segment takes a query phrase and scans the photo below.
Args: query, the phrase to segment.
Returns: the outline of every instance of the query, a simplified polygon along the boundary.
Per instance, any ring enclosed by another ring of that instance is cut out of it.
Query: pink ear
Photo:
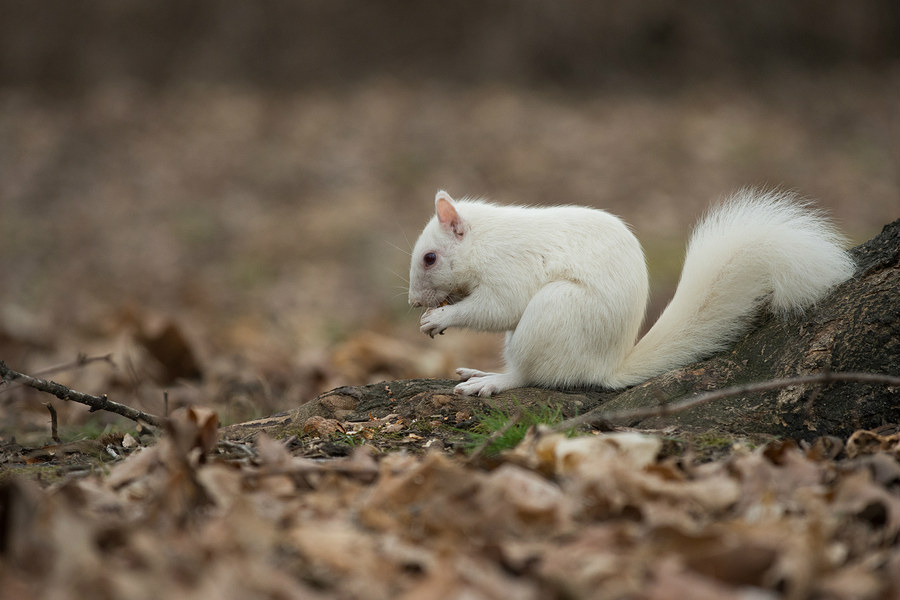
[[[435,203],[436,215],[441,226],[451,232],[458,238],[462,238],[464,234],[464,224],[462,219],[458,213],[450,195],[443,191],[439,191],[436,196]]]

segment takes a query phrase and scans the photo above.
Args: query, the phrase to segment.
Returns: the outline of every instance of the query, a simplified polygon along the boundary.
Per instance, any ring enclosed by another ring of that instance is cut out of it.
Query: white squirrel
[[[804,309],[824,297],[831,288],[851,277],[856,266],[843,247],[846,241],[823,215],[789,192],[743,189],[710,211],[695,228],[689,243],[680,280],[673,298],[652,328],[635,344],[648,300],[648,278],[642,246],[620,218],[602,210],[575,206],[530,207],[502,206],[467,198],[456,202],[443,190],[435,195],[435,213],[417,240],[412,253],[409,286],[409,304],[427,309],[421,317],[421,331],[433,337],[452,327],[505,332],[505,373],[488,373],[466,368],[456,369],[463,382],[454,387],[457,393],[483,396],[526,385],[560,388],[583,386],[624,388],[724,349],[746,331],[751,318],[767,300],[772,312],[787,313]]]

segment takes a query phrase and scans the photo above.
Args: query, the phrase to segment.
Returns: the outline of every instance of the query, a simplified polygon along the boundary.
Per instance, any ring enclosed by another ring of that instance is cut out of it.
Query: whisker
[[[404,276],[387,267],[385,267],[387,271],[388,271],[396,277],[397,277],[403,281],[408,285],[409,284],[409,280]]]
[[[386,245],[387,244],[396,250],[408,256],[411,256],[411,251],[408,251],[403,249],[388,241],[385,241]]]
[[[408,254],[412,255],[411,254],[413,248],[413,244],[411,244],[409,239],[404,229],[400,229],[409,250]]]
[[[411,243],[409,238],[407,234],[407,228],[402,226],[397,218],[394,218],[393,224],[403,238],[406,243],[408,250],[404,250],[397,246],[386,240],[385,241],[388,245],[401,252],[402,252],[408,256],[412,256],[412,251],[414,247],[413,243]]]

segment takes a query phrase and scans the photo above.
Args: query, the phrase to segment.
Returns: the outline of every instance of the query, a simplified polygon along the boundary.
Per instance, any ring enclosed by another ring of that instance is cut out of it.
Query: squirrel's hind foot
[[[456,371],[464,381],[453,388],[455,393],[465,395],[476,395],[484,397],[489,397],[493,394],[517,387],[522,387],[523,383],[516,375],[509,373],[486,373],[478,370],[461,368]]]

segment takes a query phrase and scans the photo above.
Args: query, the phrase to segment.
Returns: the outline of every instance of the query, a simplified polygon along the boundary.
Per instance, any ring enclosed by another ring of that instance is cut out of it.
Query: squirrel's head
[[[428,223],[419,237],[412,252],[409,282],[409,303],[413,306],[434,307],[457,301],[467,294],[454,268],[459,249],[466,239],[468,228],[466,221],[461,217],[453,200],[447,192],[439,191],[435,198],[435,215]]]

